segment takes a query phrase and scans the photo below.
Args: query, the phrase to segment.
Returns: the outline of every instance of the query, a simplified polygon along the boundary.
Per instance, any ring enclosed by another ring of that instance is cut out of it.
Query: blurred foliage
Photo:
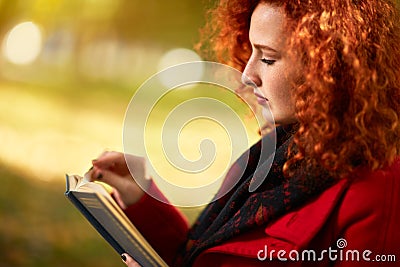
[[[24,19],[31,19],[45,26],[45,31],[51,31],[58,27],[72,28],[76,36],[83,39],[95,36],[108,35],[112,34],[128,40],[138,40],[152,42],[158,42],[168,46],[182,46],[191,47],[197,36],[197,27],[203,23],[204,0],[176,1],[149,0],[145,1],[133,0],[1,0],[0,5],[0,28],[3,33],[14,23]]]
[[[134,0],[0,0],[0,37],[4,43],[8,33],[16,24],[27,21],[31,21],[38,25],[42,33],[43,45],[41,53],[33,64],[22,66],[10,64],[2,54],[0,58],[0,79],[47,84],[63,84],[75,82],[79,85],[86,83],[108,83],[126,86],[135,87],[157,71],[157,64],[164,53],[170,49],[182,47],[191,49],[198,40],[198,32],[204,20],[205,2],[210,0],[171,1],[153,0],[144,1]]]
[[[0,169],[0,212],[1,216],[0,231],[0,267],[65,266],[124,266],[119,263],[119,257],[97,233],[82,216],[65,198],[62,191],[65,186],[60,181],[46,182],[40,182],[22,177],[1,164]]]

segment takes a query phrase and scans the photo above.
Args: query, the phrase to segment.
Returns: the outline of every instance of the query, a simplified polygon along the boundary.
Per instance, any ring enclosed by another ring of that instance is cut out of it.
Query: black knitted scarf
[[[281,170],[287,158],[287,150],[293,139],[292,135],[286,132],[282,127],[278,127],[275,132],[265,136],[238,159],[232,166],[224,181],[239,181],[229,193],[209,204],[196,221],[189,234],[186,247],[182,249],[182,255],[176,260],[176,265],[185,266],[191,266],[195,258],[203,251],[226,241],[235,236],[266,224],[294,208],[302,205],[335,183],[335,179],[328,175],[318,175],[299,172],[293,177],[285,178]],[[250,192],[252,178],[264,180],[255,192]],[[271,139],[275,140],[276,135],[276,149],[275,154],[271,153],[271,146],[264,143],[270,144]]]

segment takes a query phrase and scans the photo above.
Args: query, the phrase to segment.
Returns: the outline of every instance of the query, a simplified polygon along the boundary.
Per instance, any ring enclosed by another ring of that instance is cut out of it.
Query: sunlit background
[[[105,150],[122,150],[122,131],[125,112],[134,91],[152,75],[165,68],[182,62],[203,60],[192,48],[198,39],[198,29],[204,24],[204,11],[212,1],[186,0],[145,0],[0,0],[0,214],[0,266],[123,266],[118,256],[64,197],[65,185],[65,174],[83,174],[91,166],[90,161]],[[192,222],[199,209],[183,210]]]
[[[122,150],[122,124],[126,108],[136,88],[159,70],[177,63],[200,59],[192,49],[198,38],[198,28],[202,25],[205,3],[197,0],[184,1],[176,0],[169,1],[157,0],[0,0],[0,213],[0,266],[123,266],[118,256],[101,238],[65,198],[64,174],[69,173],[83,174],[90,166],[90,161],[106,149]]]

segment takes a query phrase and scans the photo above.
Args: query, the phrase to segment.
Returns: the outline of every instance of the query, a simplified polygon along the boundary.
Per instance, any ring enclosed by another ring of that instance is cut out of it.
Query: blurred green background
[[[174,60],[192,60],[194,55],[185,50],[174,50],[179,54],[168,58],[168,52],[177,48],[191,49],[198,38],[198,29],[203,24],[204,11],[207,4],[199,0],[145,0],[0,0],[0,38],[1,42],[0,67],[0,266],[124,266],[118,256],[64,197],[64,173],[83,174],[90,166],[91,160],[106,149],[122,150],[122,127],[125,110],[134,92],[148,77],[164,67],[175,64]]]

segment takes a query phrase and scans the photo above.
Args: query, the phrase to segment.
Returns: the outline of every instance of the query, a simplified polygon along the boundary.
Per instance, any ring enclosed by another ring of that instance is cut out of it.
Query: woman
[[[106,153],[93,162],[92,179],[101,179],[116,188],[126,213],[168,264],[175,266],[267,266],[284,265],[353,266],[358,263],[363,266],[385,260],[384,266],[396,265],[395,259],[400,262],[400,231],[396,230],[400,220],[400,120],[400,19],[394,3],[388,0],[343,0],[339,1],[325,0],[306,1],[296,0],[222,0],[211,13],[209,24],[203,34],[212,37],[211,46],[219,60],[244,71],[243,82],[252,87],[258,103],[265,108],[268,104],[277,123],[277,149],[270,173],[261,167],[256,168],[260,153],[259,143],[250,149],[250,161],[245,163],[241,157],[233,166],[226,179],[233,179],[236,169],[245,166],[245,172],[230,193],[212,203],[205,209],[191,229],[174,207],[157,201],[146,195],[133,181],[121,153],[112,152]],[[130,155],[127,159],[137,164],[133,174],[137,179],[146,178],[142,159]],[[264,184],[253,193],[248,191],[252,176],[266,176]],[[129,255],[122,254],[128,266],[138,266]],[[148,186],[156,190],[150,180]]]

